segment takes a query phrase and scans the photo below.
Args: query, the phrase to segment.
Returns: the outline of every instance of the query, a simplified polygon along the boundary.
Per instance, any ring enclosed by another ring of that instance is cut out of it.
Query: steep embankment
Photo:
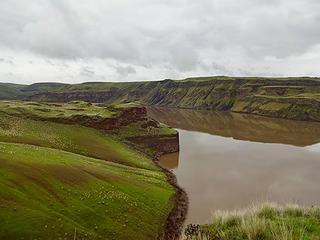
[[[125,134],[115,134],[123,128],[129,128],[130,124],[135,124],[134,131],[130,132],[130,137],[135,137],[138,132],[145,137],[170,136],[177,139],[176,131],[158,123],[154,127],[138,128],[152,120],[146,116],[144,107],[140,110],[133,106],[119,106],[107,107],[78,102],[64,104],[28,103],[16,102],[0,102],[0,221],[0,239],[19,239],[23,238],[38,239],[127,239],[160,239],[159,236],[171,236],[165,231],[171,220],[168,216],[176,210],[175,193],[175,185],[168,184],[168,174],[156,167],[149,156],[128,145]],[[98,125],[93,124],[87,125],[90,120],[94,123],[103,119],[121,119],[124,114],[134,114],[127,117],[132,123],[111,124],[110,127],[100,129]],[[83,123],[72,122],[79,113],[87,117],[87,121]],[[56,119],[65,119],[69,124],[62,124]],[[159,152],[157,148],[150,152]]]
[[[24,98],[28,100],[40,100],[60,102],[64,102],[74,100],[82,100],[92,102],[119,103],[136,102],[146,105],[199,109],[212,109],[254,114],[275,117],[302,120],[320,121],[320,80],[317,78],[249,78],[215,77],[207,77],[205,78],[193,78],[175,81],[169,80],[150,82],[116,83],[87,83],[75,85],[65,85],[58,88],[47,88],[47,91],[31,91],[25,92]]]

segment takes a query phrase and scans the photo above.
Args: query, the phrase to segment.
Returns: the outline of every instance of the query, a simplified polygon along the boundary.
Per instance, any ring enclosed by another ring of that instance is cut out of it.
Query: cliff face
[[[71,88],[62,88],[58,91],[52,91],[32,93],[25,97],[28,100],[40,100],[60,102],[64,102],[76,100],[82,100],[92,102],[119,103],[134,102],[138,102],[144,105],[199,109],[206,109],[223,110],[283,118],[302,120],[320,121],[320,80],[317,78],[243,78],[211,77],[205,78],[189,79],[176,81],[170,80],[151,82],[115,83],[104,85],[103,83],[88,87],[81,85],[75,85]]]
[[[94,117],[86,115],[77,115],[70,117],[66,118],[44,119],[42,120],[50,120],[55,122],[75,124],[83,125],[84,126],[104,130],[111,130],[116,129],[134,122],[147,120],[147,110],[143,107],[129,107],[131,108],[122,109],[121,113],[116,117],[104,118],[106,117]]]
[[[137,137],[129,138],[130,141],[135,143],[141,146],[141,145],[155,150],[159,153],[161,154],[178,152],[179,150],[179,136],[177,132],[176,134],[168,135],[157,136]]]

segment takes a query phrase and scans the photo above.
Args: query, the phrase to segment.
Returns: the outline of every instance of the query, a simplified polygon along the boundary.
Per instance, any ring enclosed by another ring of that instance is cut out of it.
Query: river
[[[209,223],[215,210],[233,210],[264,202],[289,203],[297,203],[303,205],[320,205],[320,123],[294,121],[233,113],[160,108],[151,108],[147,111],[154,118],[177,129],[180,136],[180,153],[164,155],[161,159],[161,164],[172,170],[175,174],[181,187],[185,189],[189,197],[190,204],[186,223]]]

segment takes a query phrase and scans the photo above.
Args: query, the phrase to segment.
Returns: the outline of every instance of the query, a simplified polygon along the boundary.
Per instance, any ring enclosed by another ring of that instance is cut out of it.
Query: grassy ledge
[[[216,212],[211,223],[207,225],[200,226],[194,225],[190,225],[186,228],[185,233],[186,239],[201,240],[308,240],[312,239],[315,240],[320,239],[320,207],[313,207],[307,208],[292,204],[290,205],[282,206],[270,203],[267,203],[260,206],[254,206],[250,208],[233,212],[221,211]]]

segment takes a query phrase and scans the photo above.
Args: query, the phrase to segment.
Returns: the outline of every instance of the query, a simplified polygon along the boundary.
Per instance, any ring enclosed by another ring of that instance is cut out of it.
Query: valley
[[[8,236],[13,239],[28,237],[40,239],[141,239],[177,240],[183,231],[205,230],[206,237],[217,238],[226,225],[218,223],[219,217],[211,223],[212,212],[222,211],[231,218],[238,216],[237,209],[246,209],[250,216],[256,214],[261,215],[259,211],[251,211],[250,205],[268,202],[283,204],[268,210],[279,212],[289,202],[299,203],[298,211],[315,213],[309,207],[318,204],[319,192],[317,175],[319,152],[320,120],[319,103],[320,80],[316,78],[254,78],[208,77],[147,82],[62,84],[58,83],[39,83],[31,85],[2,84],[0,93],[0,123],[0,156],[1,168],[0,183],[2,187],[0,192],[1,220],[4,224],[0,231],[0,237]],[[300,221],[309,221],[306,215]],[[292,219],[288,217],[288,228]],[[283,213],[274,217],[287,216]]]

